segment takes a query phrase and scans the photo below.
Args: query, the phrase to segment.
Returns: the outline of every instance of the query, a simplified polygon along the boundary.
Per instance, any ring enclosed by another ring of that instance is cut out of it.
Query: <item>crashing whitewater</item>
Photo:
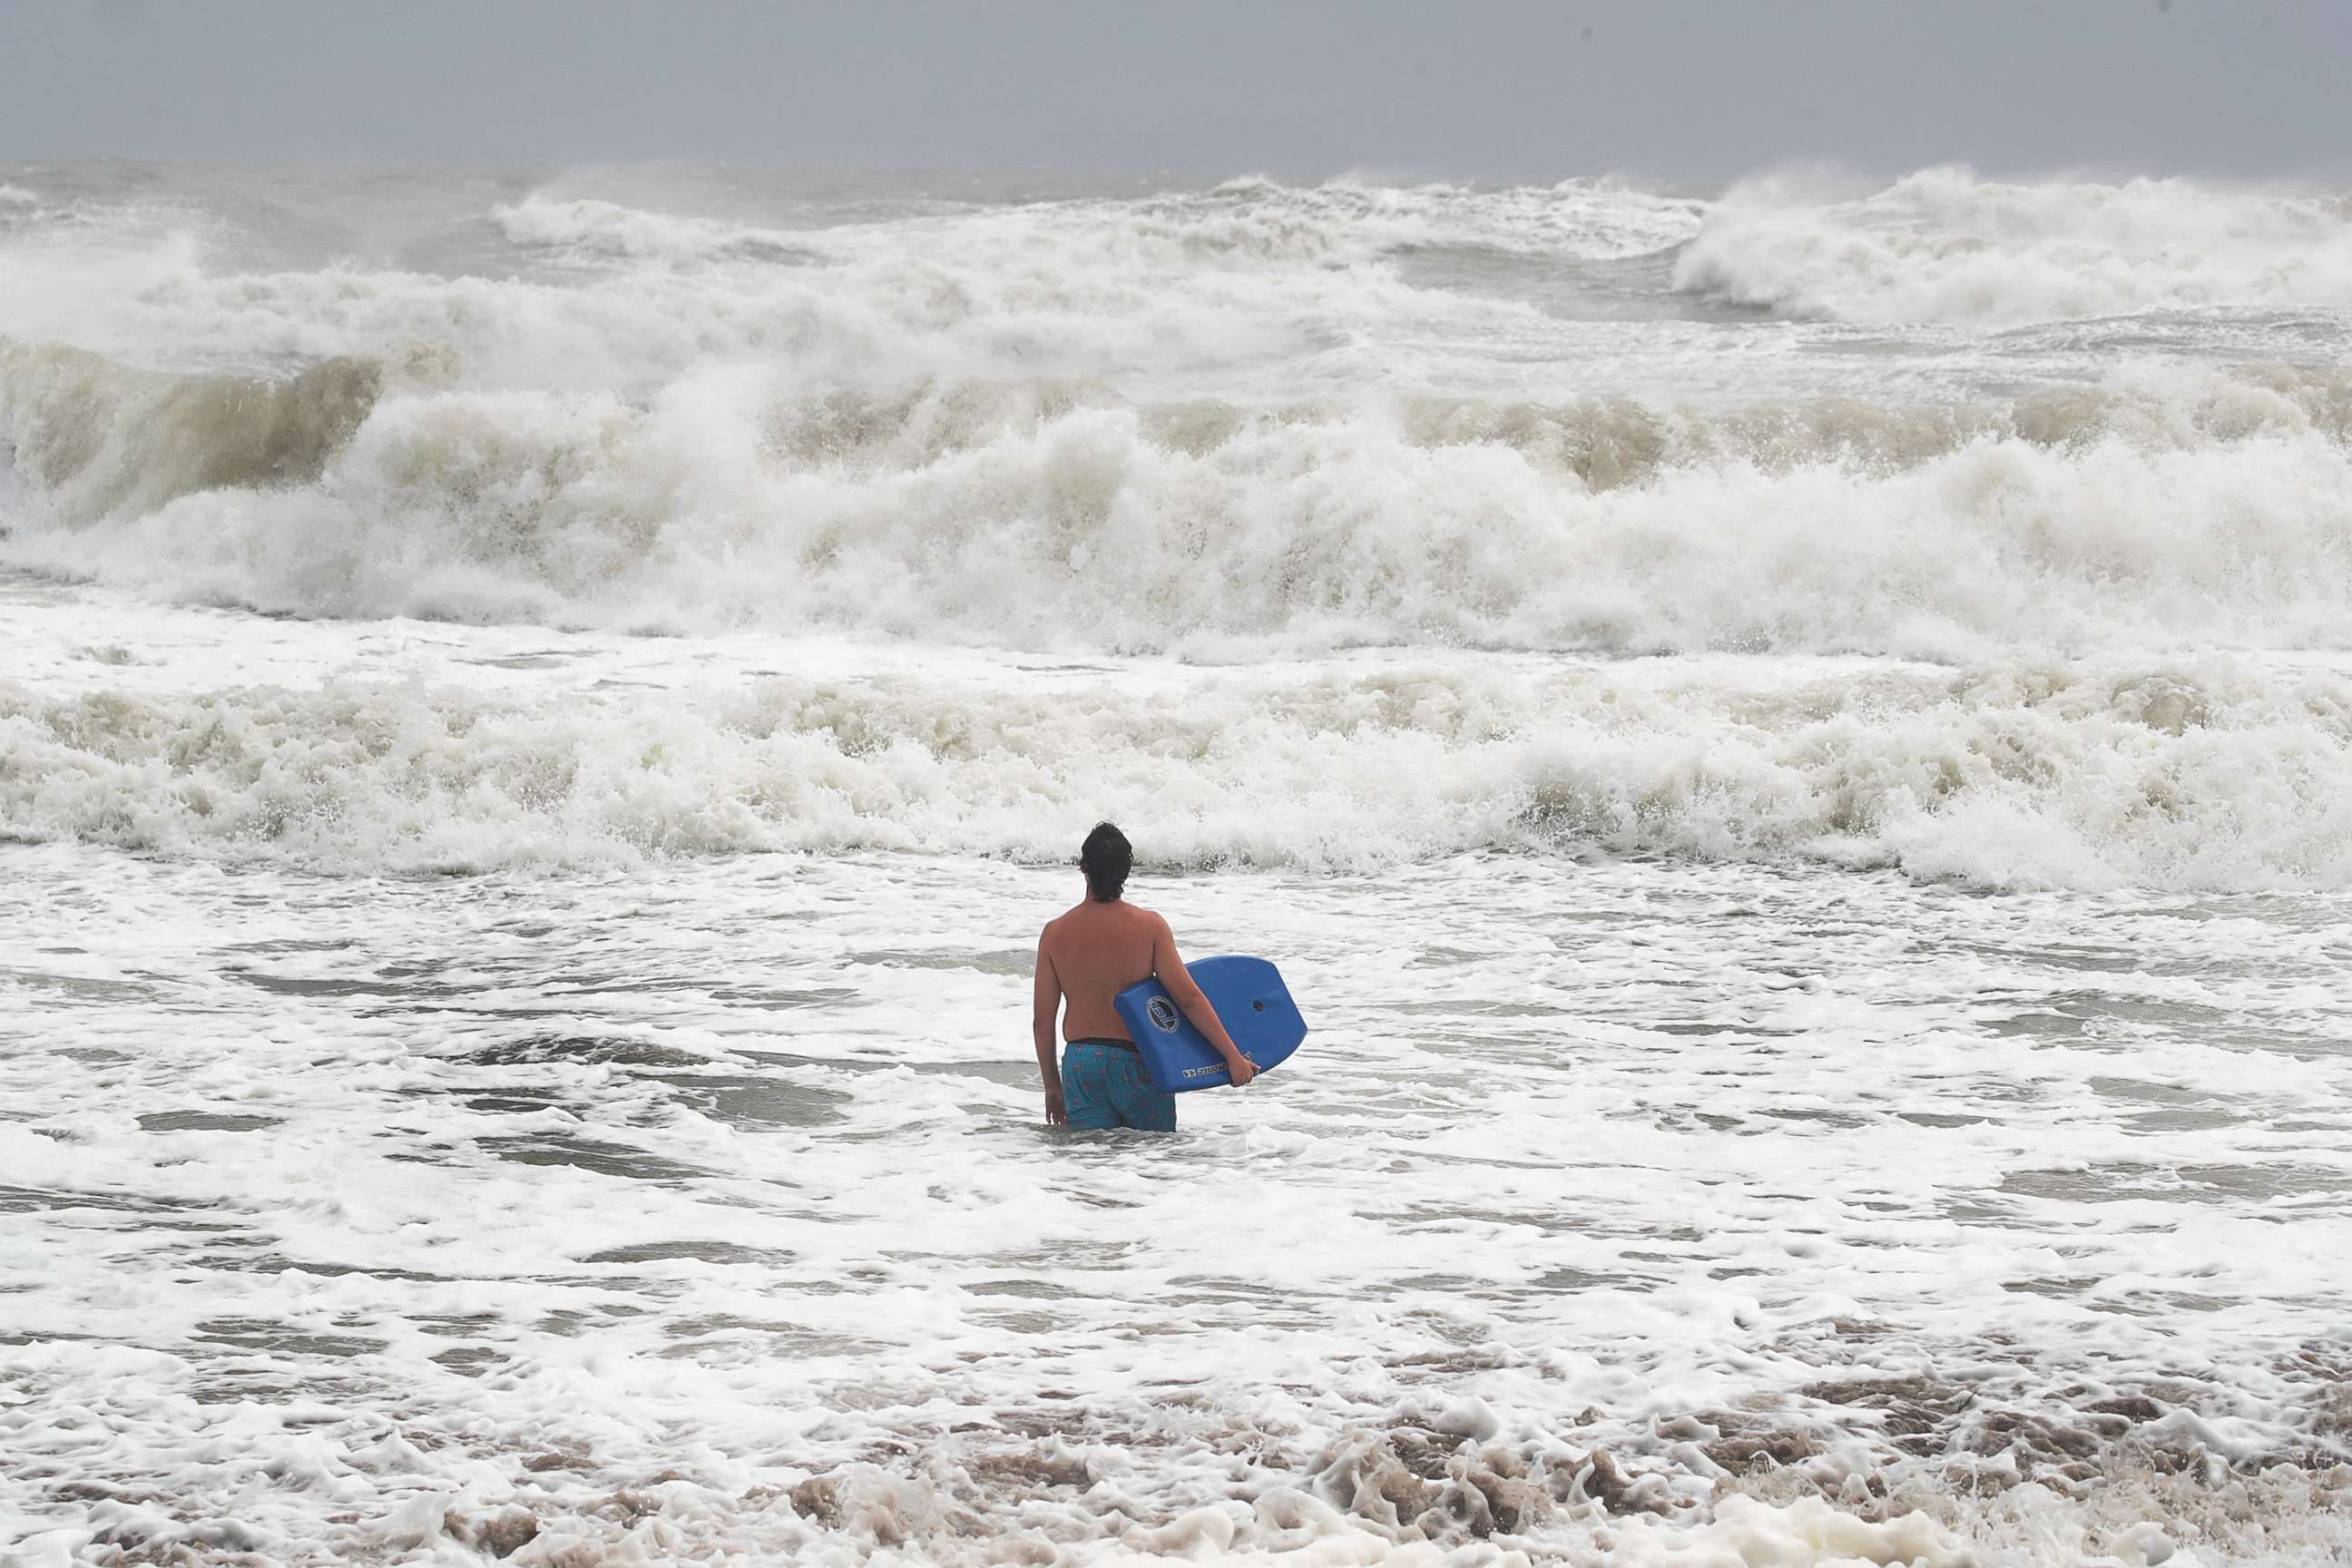
[[[1081,184],[1044,191],[704,172],[403,175],[364,200],[316,173],[68,164],[0,167],[0,1552],[32,1563],[247,1561],[1396,1563],[2312,1563],[2341,1560],[2352,1401],[2341,1310],[2352,1100],[2341,993],[2352,863],[2352,207],[2338,193],[1918,174],[1878,187],[1774,177],[1730,187]],[[1015,1048],[1034,917],[1063,897],[1075,836],[1108,812],[1139,841],[1151,893],[1205,942],[1278,949],[1318,1033],[1265,1098],[1192,1110],[1181,1158],[1043,1142]],[[1203,1191],[1249,1194],[1241,1245]]]

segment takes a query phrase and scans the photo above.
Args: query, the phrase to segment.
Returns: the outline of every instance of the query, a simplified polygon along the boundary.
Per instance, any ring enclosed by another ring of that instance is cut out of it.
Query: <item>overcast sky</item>
[[[570,163],[691,160],[778,165],[1319,174],[1345,171],[1549,179],[1597,171],[1715,178],[1803,159],[1876,172],[1961,159],[2000,173],[2075,168],[2293,177],[2352,174],[2352,0],[875,0],[839,5],[614,0],[0,0],[0,159],[82,154],[375,163]]]

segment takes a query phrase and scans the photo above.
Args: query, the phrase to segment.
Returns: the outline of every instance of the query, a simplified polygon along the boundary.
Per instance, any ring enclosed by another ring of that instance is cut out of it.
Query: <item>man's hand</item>
[[[1256,1075],[1257,1070],[1248,1058],[1237,1051],[1226,1059],[1226,1064],[1233,1087],[1242,1087],[1251,1082]]]
[[[1045,1089],[1046,1113],[1049,1125],[1067,1125],[1067,1116],[1062,1089],[1057,1085]]]

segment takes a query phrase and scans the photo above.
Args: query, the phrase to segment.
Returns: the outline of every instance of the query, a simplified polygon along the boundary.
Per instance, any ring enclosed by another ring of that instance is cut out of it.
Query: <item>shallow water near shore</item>
[[[1926,1502],[1958,1545],[2040,1514],[2092,1554],[2189,1495],[2208,1498],[2186,1547],[2341,1546],[2306,1506],[2345,1451],[2341,1276],[2352,1067],[2336,998],[2347,914],[2339,897],[1987,897],[1893,877],[1619,861],[1449,860],[1376,877],[1156,879],[1138,888],[1206,951],[1277,951],[1316,1030],[1295,1062],[1249,1091],[1187,1097],[1172,1140],[1045,1130],[1018,1027],[1031,956],[1018,938],[1070,892],[1066,872],[915,857],[756,858],[637,876],[352,881],[22,846],[7,850],[6,922],[40,939],[11,954],[5,1001],[9,1266],[10,1506],[80,1513],[101,1540],[208,1542],[298,1561],[530,1527],[547,1541],[852,1560],[871,1551],[988,1559],[1099,1543],[1280,1549],[1365,1526],[1412,1525],[1441,1542],[1613,1541],[1630,1518],[1693,1519],[1718,1487],[1828,1500],[1865,1520]]]

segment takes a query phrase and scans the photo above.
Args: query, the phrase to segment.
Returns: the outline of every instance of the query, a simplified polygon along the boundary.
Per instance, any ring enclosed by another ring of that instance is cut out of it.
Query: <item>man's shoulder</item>
[[[1085,910],[1086,905],[1078,904],[1048,920],[1041,933],[1041,941],[1049,940],[1060,931],[1067,930],[1075,918]]]
[[[1076,927],[1097,922],[1108,913],[1105,907],[1089,901],[1082,901],[1048,921],[1041,932],[1040,942],[1049,942]],[[1139,924],[1156,932],[1169,930],[1168,921],[1157,912],[1125,900],[1119,900],[1113,908],[1118,912],[1108,917],[1115,921],[1122,920]]]

